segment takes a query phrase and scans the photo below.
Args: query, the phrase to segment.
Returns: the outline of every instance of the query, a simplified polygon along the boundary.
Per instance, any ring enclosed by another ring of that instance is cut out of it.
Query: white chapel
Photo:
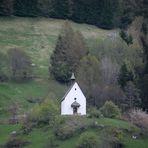
[[[61,106],[61,115],[86,115],[86,98],[83,93],[78,84],[75,80],[75,77],[73,73],[71,78],[72,84],[69,89],[66,93],[62,99]]]

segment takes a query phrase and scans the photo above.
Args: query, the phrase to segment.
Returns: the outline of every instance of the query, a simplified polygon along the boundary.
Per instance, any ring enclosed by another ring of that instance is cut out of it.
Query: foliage
[[[97,86],[96,86],[98,83],[100,79],[99,74],[99,62],[96,57],[89,54],[89,55],[86,56],[82,58],[78,67],[77,72],[77,78],[80,85],[85,94],[87,99],[87,103],[90,105],[95,105],[96,91]]]
[[[141,128],[143,133],[147,135],[148,135],[148,114],[145,112],[139,109],[133,109],[129,111],[127,115],[127,119],[132,123]]]
[[[27,80],[31,78],[32,76],[32,68],[31,64],[32,64],[30,57],[23,51],[19,49],[11,49],[8,51],[9,61],[10,59],[10,64],[12,75],[13,80],[18,80],[22,81],[23,80]]]
[[[111,127],[107,127],[109,128],[104,129],[101,134],[101,142],[100,147],[103,148],[122,148],[124,146],[123,143],[123,136],[124,136],[122,131],[118,129]]]
[[[8,74],[6,70],[7,68],[8,70],[8,60],[6,55],[0,52],[0,82],[6,81],[8,79],[8,75],[6,74]]]
[[[51,135],[48,136],[48,142],[47,147],[50,148],[56,148],[57,147],[56,138],[55,136],[51,134]]]
[[[99,110],[95,107],[90,107],[88,113],[89,111],[89,117],[91,118],[95,117],[93,118],[98,118],[103,117],[103,116]]]
[[[58,139],[59,139],[63,140],[68,139],[77,134],[77,133],[81,133],[81,132],[86,130],[93,125],[93,122],[87,118],[85,117],[73,116],[75,117],[71,116],[73,117],[65,117],[65,120],[61,119],[59,123],[58,124],[55,122],[54,132]]]
[[[23,1],[19,0],[14,0],[14,11],[15,9],[14,13],[15,15],[22,16],[36,16],[37,14],[37,1],[35,0],[27,0]]]
[[[129,81],[129,83],[128,81],[125,87],[124,86],[124,90],[126,97],[126,99],[124,103],[126,104],[126,108],[128,109],[129,107],[130,109],[136,107],[140,107],[141,106],[141,102],[140,93],[139,89],[137,89],[133,82]]]
[[[58,109],[57,105],[54,101],[50,99],[46,99],[43,103],[39,104],[36,104],[32,109],[29,115],[29,121],[36,122],[39,124],[52,124],[53,120],[54,120],[56,115],[57,115],[58,111]]]
[[[97,135],[93,132],[85,132],[81,134],[79,139],[78,142],[77,147],[80,148],[97,148],[98,146],[98,140]]]
[[[104,117],[115,118],[119,118],[121,114],[121,112],[117,105],[116,105],[111,101],[106,101],[104,105],[100,108],[100,110]]]
[[[118,77],[118,82],[121,86],[123,88],[126,84],[128,81],[133,81],[134,80],[134,76],[132,71],[130,70],[128,69],[130,68],[128,68],[126,63],[125,63],[121,66],[120,70],[119,79]]]
[[[61,34],[59,35],[55,50],[54,51],[51,58],[51,66],[50,71],[52,75],[53,75],[55,79],[61,82],[68,82],[70,79],[71,73],[74,72],[75,72],[81,58],[87,54],[87,49],[82,36],[80,32],[74,32],[74,31],[68,22],[65,22],[64,26],[63,26]]]
[[[128,33],[123,30],[120,31],[120,36],[127,44],[128,45],[133,44],[133,39],[131,35],[130,33],[130,35],[126,34]]]
[[[11,0],[1,0],[0,3],[0,15],[4,16],[8,16],[13,14],[13,2],[15,1]]]
[[[15,137],[11,136],[6,143],[4,147],[5,148],[19,147],[23,147],[29,144],[29,142],[20,138]]]

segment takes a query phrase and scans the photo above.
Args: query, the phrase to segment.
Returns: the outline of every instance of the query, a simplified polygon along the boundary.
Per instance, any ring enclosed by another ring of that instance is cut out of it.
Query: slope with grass
[[[137,148],[141,147],[142,148],[146,148],[148,144],[148,138],[140,136],[136,139],[133,139],[132,136],[134,133],[139,132],[139,129],[131,124],[125,121],[114,119],[105,118],[101,118],[101,119],[90,119],[95,121],[97,120],[98,123],[102,125],[106,125],[104,129],[89,129],[86,131],[91,131],[95,132],[98,137],[98,142],[101,142],[102,136],[102,130],[107,130],[105,129],[110,128],[114,130],[120,131],[120,130],[124,131],[123,134],[122,141],[124,144],[125,148],[133,148],[131,147]],[[29,141],[30,144],[24,147],[27,148],[35,148],[33,147],[40,148],[47,147],[47,145],[49,142],[49,136],[53,134],[53,130],[49,127],[47,126],[43,126],[45,127],[35,128],[30,132],[30,133],[26,135],[23,134],[18,134],[20,135],[18,136],[27,141]],[[20,129],[21,129],[20,125],[0,125],[0,144],[4,144],[10,136],[10,134],[11,132],[16,130],[19,133]],[[68,147],[75,148],[78,142],[79,136],[80,138],[81,133],[78,133],[68,139],[62,140],[56,140],[56,142],[55,142],[58,148],[63,148]]]
[[[19,48],[27,52],[31,57],[32,61],[35,66],[33,68],[33,73],[36,78],[29,82],[20,83],[8,82],[4,83],[0,83],[0,118],[4,117],[9,114],[4,110],[9,108],[14,103],[18,108],[18,113],[23,113],[31,107],[35,102],[40,100],[48,96],[49,98],[60,99],[64,93],[64,92],[67,87],[66,85],[62,85],[55,81],[50,77],[48,72],[48,68],[50,64],[50,56],[55,47],[58,36],[61,30],[61,27],[65,20],[61,20],[42,18],[4,17],[0,17],[0,52],[6,53],[10,48]],[[111,56],[113,60],[114,60],[121,64],[124,61],[131,62],[131,65],[140,64],[141,58],[138,56],[141,51],[138,46],[128,46],[122,40],[119,36],[119,29],[110,30],[106,30],[100,29],[94,26],[85,24],[79,24],[71,22],[72,27],[76,30],[81,31],[83,35],[89,48],[91,53],[100,58],[104,55]]]

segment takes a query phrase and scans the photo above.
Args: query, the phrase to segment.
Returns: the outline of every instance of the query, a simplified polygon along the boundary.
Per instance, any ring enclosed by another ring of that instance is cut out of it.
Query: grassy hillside
[[[33,70],[34,74],[37,78],[29,82],[21,83],[16,83],[12,82],[0,84],[0,118],[4,117],[7,114],[4,111],[12,105],[12,103],[18,106],[18,112],[22,113],[30,108],[36,100],[39,100],[47,96],[53,98],[60,99],[64,93],[64,92],[67,87],[56,82],[49,77],[48,70],[50,56],[55,47],[57,38],[61,30],[61,27],[65,20],[61,20],[42,18],[32,18],[10,17],[0,17],[0,52],[6,53],[8,49],[13,48],[19,48],[26,51],[31,57],[34,65]],[[127,46],[125,42],[119,37],[119,30],[106,30],[100,29],[94,26],[85,24],[79,24],[71,22],[72,27],[76,30],[81,31],[84,37],[89,48],[91,53],[100,58],[104,55],[110,56],[120,64],[124,61],[130,62],[133,67],[136,64],[140,64],[141,58],[139,58],[139,54],[141,50],[137,44],[133,44],[137,46]]]
[[[105,129],[110,128],[116,130],[120,130],[124,131],[123,133],[123,137],[121,138],[125,146],[125,148],[133,148],[131,147],[137,148],[141,147],[142,148],[146,148],[148,143],[148,139],[145,137],[138,137],[138,139],[132,139],[132,134],[135,134],[132,132],[136,132],[135,133],[139,131],[139,129],[127,122],[121,120],[105,118],[101,118],[103,119],[97,119],[96,121],[100,124],[102,124],[106,126]],[[30,142],[30,144],[24,147],[27,148],[34,148],[34,147],[38,148],[42,148],[47,146],[49,138],[53,131],[48,127],[44,127],[40,128],[37,128],[33,129],[30,133],[26,135],[21,135],[21,134],[18,136]],[[20,131],[20,125],[0,125],[0,144],[4,144],[9,137],[10,133],[15,130],[18,132]],[[80,134],[81,133],[79,133],[68,139],[64,140],[57,140],[56,142],[58,146],[56,147],[60,148],[64,148],[68,147],[75,148],[78,142],[78,141]],[[88,129],[94,132],[98,135],[98,141],[100,141],[102,137],[103,138],[101,134],[103,129]]]

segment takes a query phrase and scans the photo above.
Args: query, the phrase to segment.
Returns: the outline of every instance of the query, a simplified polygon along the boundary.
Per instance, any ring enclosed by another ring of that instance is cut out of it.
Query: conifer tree
[[[51,57],[51,66],[50,71],[52,75],[53,75],[55,79],[61,82],[68,82],[70,78],[72,72],[75,72],[81,58],[85,56],[88,52],[88,50],[85,44],[83,37],[80,32],[75,32],[70,25],[69,22],[65,22],[65,23],[62,28],[61,34],[59,35],[57,43],[54,51],[52,56]]]

